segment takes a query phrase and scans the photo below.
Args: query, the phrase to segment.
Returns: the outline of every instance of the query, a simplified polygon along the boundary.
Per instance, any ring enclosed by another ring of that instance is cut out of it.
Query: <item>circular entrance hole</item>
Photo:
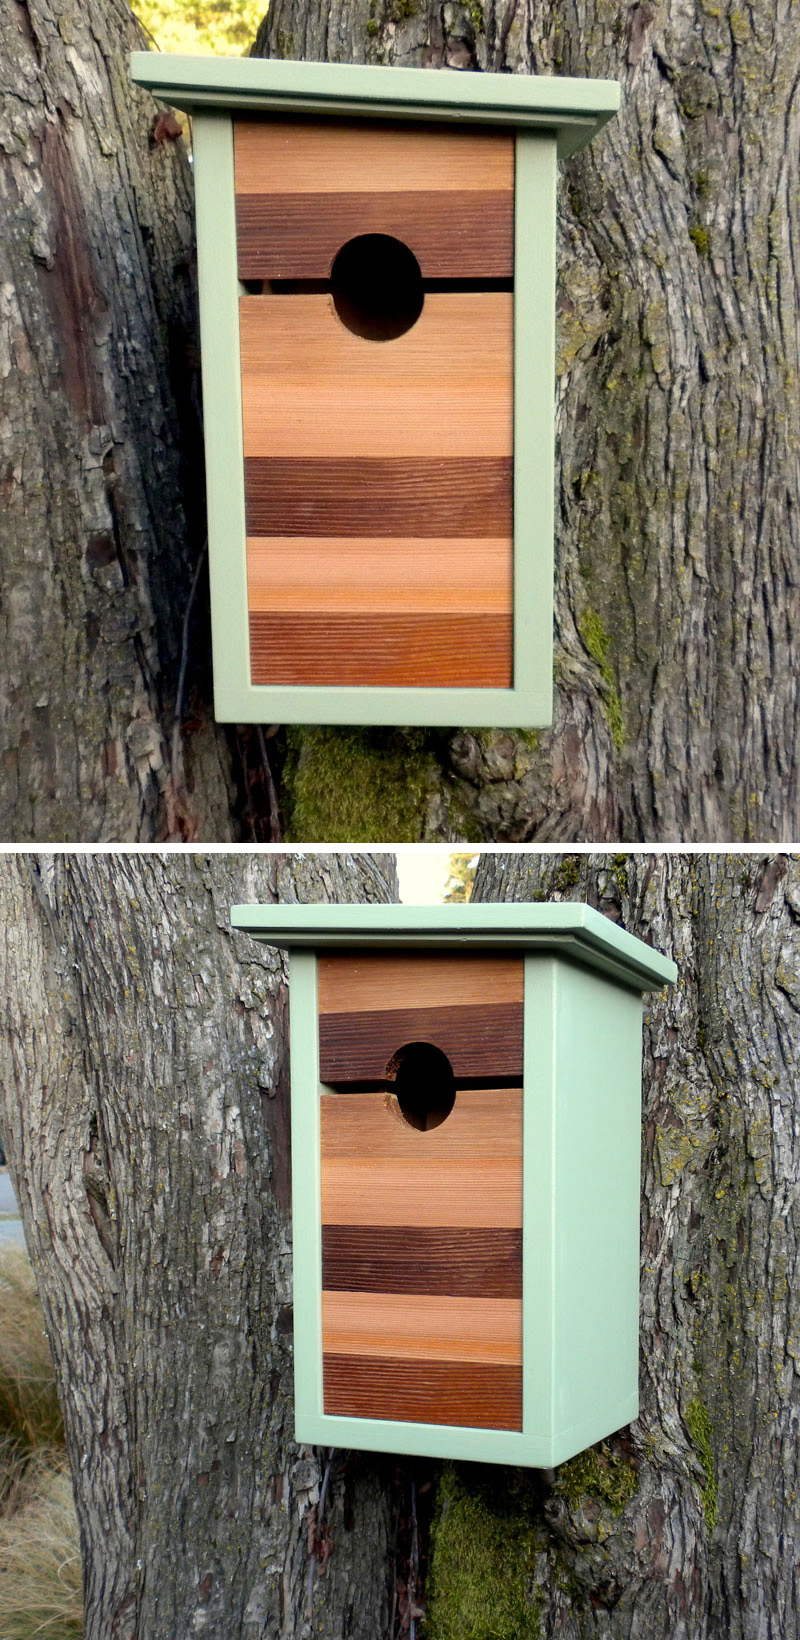
[[[386,341],[399,337],[412,327],[421,314],[424,298],[421,270],[411,250],[395,237],[381,234],[360,235],[348,241],[337,254],[331,271],[331,290],[336,311],[343,324],[354,334],[369,340]]]
[[[394,1081],[394,1089],[400,1110],[406,1122],[418,1130],[427,1131],[439,1126],[452,1111],[456,1096],[455,1077],[447,1055],[434,1046],[424,1042],[414,1042],[399,1048],[386,1067],[386,1075]]]

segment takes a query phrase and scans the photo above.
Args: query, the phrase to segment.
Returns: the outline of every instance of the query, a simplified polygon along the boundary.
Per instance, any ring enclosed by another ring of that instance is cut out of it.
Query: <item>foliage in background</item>
[[[451,853],[449,873],[445,886],[443,898],[445,902],[466,902],[470,900],[478,857],[478,853]]]
[[[51,1360],[33,1275],[27,1256],[20,1248],[7,1247],[0,1254],[0,1634],[4,1640],[33,1640],[34,1636],[47,1636],[49,1640],[78,1640],[83,1631],[82,1572],[77,1523],[64,1446],[64,1435]]]
[[[223,55],[244,55],[249,51],[259,24],[267,9],[267,0],[135,0],[132,9],[162,52],[213,53]]]

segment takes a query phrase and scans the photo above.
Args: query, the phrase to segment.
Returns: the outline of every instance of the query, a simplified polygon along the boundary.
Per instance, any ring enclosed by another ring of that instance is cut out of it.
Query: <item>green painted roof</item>
[[[584,147],[620,106],[620,87],[616,81],[488,73],[290,61],[275,59],[197,56],[139,52],[131,55],[131,78],[170,103],[186,109],[210,107],[253,111],[455,121],[547,129],[557,133],[559,153],[563,156]]]
[[[468,945],[513,947],[526,950],[549,950],[596,968],[640,990],[657,990],[677,980],[675,964],[589,906],[571,902],[408,906],[395,904],[242,905],[231,907],[231,925],[268,944],[284,947],[366,946],[449,947]]]

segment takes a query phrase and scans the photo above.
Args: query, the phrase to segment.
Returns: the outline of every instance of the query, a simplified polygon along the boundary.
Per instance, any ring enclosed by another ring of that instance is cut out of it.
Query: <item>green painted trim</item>
[[[554,1425],[554,1364],[556,1297],[554,1286],[555,1254],[554,1200],[555,1196],[555,1139],[554,1118],[557,1083],[556,1046],[556,958],[526,956],[524,966],[523,1111],[523,1430],[528,1440],[549,1442]]]
[[[425,946],[494,945],[557,950],[559,955],[592,966],[637,989],[651,990],[675,983],[677,971],[675,964],[586,904],[567,902],[415,906],[391,904],[236,905],[231,908],[231,924],[266,943],[290,948],[359,945]]]
[[[235,212],[233,136],[232,120],[223,113],[200,112],[194,120],[193,131],[207,503],[215,713],[218,721],[225,721],[222,681],[229,677],[236,688],[249,687],[249,643],[239,322],[239,292]],[[250,721],[251,713],[236,721]]]
[[[555,130],[562,157],[585,146],[621,105],[619,82],[565,77],[462,72],[366,65],[296,62],[273,59],[215,57],[137,52],[131,55],[131,78],[172,103],[192,109],[202,106],[304,113],[332,112],[340,115],[486,122]]]
[[[317,987],[317,958],[312,952],[294,952],[291,959],[290,986],[292,1166],[292,1226],[295,1404],[297,1418],[322,1409],[322,1386],[320,1128]]]
[[[529,718],[530,726],[552,723],[553,669],[555,306],[556,294],[556,144],[552,138],[520,131],[515,144],[514,361],[514,689],[538,714]]]
[[[552,722],[552,678],[548,679],[546,691],[529,697],[518,689],[368,688],[317,686],[268,686],[245,683],[238,687],[215,673],[215,715],[218,722],[244,723],[249,722],[327,725],[454,727],[466,724],[476,727],[531,728],[548,727]]]

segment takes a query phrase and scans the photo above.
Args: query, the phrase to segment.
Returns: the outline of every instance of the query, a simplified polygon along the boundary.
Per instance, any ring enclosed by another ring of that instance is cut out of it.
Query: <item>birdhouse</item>
[[[544,725],[552,716],[553,448],[556,159],[585,145],[619,105],[617,82],[265,60],[192,58],[138,53],[132,59],[133,79],[192,114],[198,252],[216,717],[222,721],[406,724]]]
[[[260,940],[290,949],[290,987],[296,1432],[302,1442],[546,1467],[556,1464],[637,1417],[642,993],[675,982],[675,965],[586,905],[510,904],[425,907],[324,905],[234,907],[231,922]]]

